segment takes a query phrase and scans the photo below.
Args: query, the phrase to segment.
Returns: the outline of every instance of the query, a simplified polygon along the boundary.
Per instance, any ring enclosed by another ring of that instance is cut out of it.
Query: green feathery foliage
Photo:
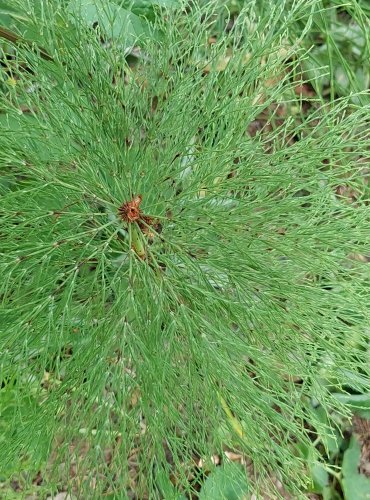
[[[10,473],[26,468],[41,469],[54,493],[60,484],[84,498],[133,498],[177,498],[194,490],[202,472],[196,466],[200,458],[212,469],[211,457],[226,447],[240,451],[251,463],[248,476],[250,491],[271,490],[276,477],[299,496],[307,483],[305,465],[297,450],[297,442],[315,451],[312,436],[334,434],[335,415],[350,413],[335,394],[351,390],[363,393],[369,380],[369,274],[361,256],[368,254],[370,241],[367,180],[365,166],[369,156],[369,107],[348,96],[328,103],[317,97],[304,100],[296,91],[303,64],[309,56],[301,44],[322,2],[314,1],[261,2],[260,14],[251,1],[227,31],[228,18],[219,2],[169,11],[157,17],[141,40],[136,65],[129,66],[121,38],[98,32],[62,9],[66,2],[21,2],[29,23],[52,60],[42,58],[36,46],[17,45],[16,58],[8,62],[13,80],[1,96],[1,137],[0,324],[3,432],[2,465]],[[249,127],[264,113],[265,125],[254,134],[248,134]],[[322,407],[329,418],[324,426],[315,408]]]

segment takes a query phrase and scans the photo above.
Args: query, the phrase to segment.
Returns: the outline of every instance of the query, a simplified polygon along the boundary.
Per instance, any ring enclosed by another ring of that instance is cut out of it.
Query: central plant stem
[[[136,223],[132,223],[130,224],[129,225],[129,230],[131,245],[131,247],[141,259],[145,259],[146,255],[146,254],[142,238],[142,233],[137,224]]]
[[[157,229],[159,225],[158,221],[156,221],[150,216],[146,215],[141,212],[140,206],[142,199],[141,194],[136,196],[133,196],[131,200],[122,204],[118,210],[120,217],[123,221],[127,223],[130,237],[130,241],[131,247],[141,259],[145,259],[146,255],[143,238],[143,236],[151,233],[150,228]]]

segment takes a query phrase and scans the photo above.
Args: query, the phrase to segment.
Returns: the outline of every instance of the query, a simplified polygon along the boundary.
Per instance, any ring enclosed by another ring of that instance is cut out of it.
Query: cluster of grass
[[[369,109],[367,92],[356,87],[338,93],[333,82],[333,54],[328,69],[313,67],[309,46],[326,11],[318,0],[248,3],[232,18],[219,2],[195,3],[164,11],[155,10],[132,48],[127,43],[127,24],[117,29],[118,10],[90,8],[91,2],[37,1],[20,0],[15,3],[23,32],[38,44],[19,43],[3,65],[3,91],[1,96],[0,307],[2,474],[6,479],[26,469],[43,477],[42,496],[63,490],[88,498],[196,498],[217,455],[224,457],[224,449],[237,451],[248,465],[243,489],[263,495],[281,483],[299,497],[310,485],[307,456],[311,464],[320,459],[318,441],[324,454],[340,434],[343,420],[352,414],[345,397],[363,395],[369,382],[369,275],[366,263],[370,240],[368,208]],[[127,203],[135,205],[136,215],[129,218]],[[338,46],[327,39],[329,53]],[[347,64],[347,76],[355,71]]]

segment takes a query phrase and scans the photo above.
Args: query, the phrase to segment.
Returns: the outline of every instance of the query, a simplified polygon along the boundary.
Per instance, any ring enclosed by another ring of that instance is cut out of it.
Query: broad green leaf
[[[217,467],[214,472],[210,474],[200,492],[199,499],[202,500],[241,500],[246,497],[248,490],[248,484],[245,472],[242,467],[230,462],[226,462],[223,467]]]
[[[349,447],[344,453],[342,469],[343,478],[342,482],[345,500],[366,500],[370,499],[370,478],[368,478],[358,472],[358,468],[360,460],[361,450],[360,444],[354,436],[352,436]]]
[[[318,463],[314,463],[310,468],[312,481],[313,483],[313,491],[318,493],[322,493],[324,490],[329,484],[329,475],[322,464]]]
[[[73,18],[80,18],[89,26],[99,22],[99,26],[108,37],[124,42],[125,47],[130,47],[134,45],[141,36],[147,33],[145,24],[136,14],[113,3],[100,0],[72,0],[68,3],[67,11]]]
[[[122,2],[121,0],[113,0],[113,2],[123,7],[134,11],[138,9],[143,9],[150,8],[155,6],[170,8],[178,7],[182,4],[180,0],[126,0]]]
[[[349,406],[355,410],[357,414],[365,418],[370,418],[370,393],[355,395],[336,393],[334,395],[340,402],[345,404]]]
[[[180,0],[127,0],[123,2],[119,0],[114,0],[115,3],[123,7],[128,9],[139,16],[145,17],[146,19],[153,20],[154,18],[154,11],[155,7],[163,7],[169,9],[177,8],[181,6]]]
[[[321,494],[323,499],[324,500],[342,500],[342,495],[341,495],[337,492],[333,486],[326,486]]]
[[[330,432],[328,431],[330,424],[327,413],[323,407],[321,406],[312,409],[313,412],[319,420],[323,427],[317,425],[317,431],[319,436],[327,451],[331,457],[337,454],[343,441],[343,439],[340,435],[338,431],[334,430]]]

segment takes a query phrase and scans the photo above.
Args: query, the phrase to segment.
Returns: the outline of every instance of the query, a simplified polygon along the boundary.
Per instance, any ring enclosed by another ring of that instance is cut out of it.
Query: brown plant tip
[[[154,239],[155,232],[161,232],[162,226],[160,222],[156,219],[151,216],[143,214],[140,209],[140,204],[142,200],[142,195],[136,195],[129,201],[124,203],[119,207],[118,212],[121,219],[125,222],[129,224],[136,222],[141,232],[149,238],[150,241]]]
[[[142,195],[138,195],[133,197],[130,201],[124,203],[119,207],[118,211],[120,216],[122,220],[128,223],[132,223],[141,220],[142,216],[139,206],[142,200]]]

